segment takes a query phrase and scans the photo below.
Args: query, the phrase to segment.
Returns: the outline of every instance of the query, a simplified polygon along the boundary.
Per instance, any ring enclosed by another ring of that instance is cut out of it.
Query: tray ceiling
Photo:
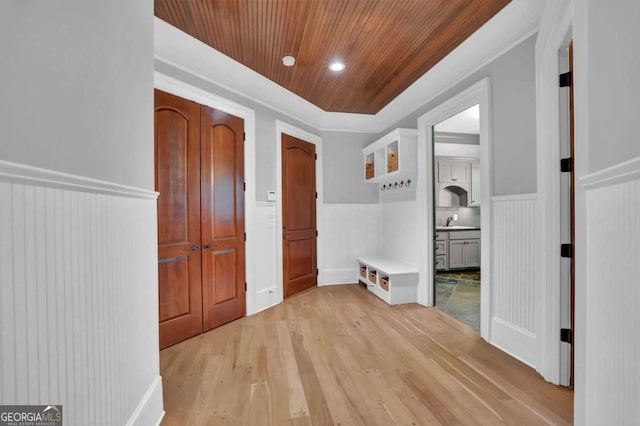
[[[510,0],[238,0],[155,0],[155,15],[326,111],[375,114],[447,55],[504,7]],[[330,71],[328,66],[335,58],[345,61],[346,69],[338,73]],[[285,67],[281,62],[284,55],[294,56],[297,63],[292,67]]]

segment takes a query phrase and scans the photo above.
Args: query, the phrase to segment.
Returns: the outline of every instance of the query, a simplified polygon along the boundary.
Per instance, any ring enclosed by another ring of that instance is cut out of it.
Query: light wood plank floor
[[[282,304],[256,315],[244,318],[164,350],[160,354],[166,415],[162,425],[349,425],[504,424],[572,424],[572,392],[545,382],[535,371],[483,341],[475,330],[439,311],[413,304],[390,307],[357,284],[316,288],[288,299]]]

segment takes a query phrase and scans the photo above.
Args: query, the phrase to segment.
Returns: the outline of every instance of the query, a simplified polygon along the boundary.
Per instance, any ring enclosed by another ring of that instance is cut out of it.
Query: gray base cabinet
[[[474,231],[449,232],[449,249],[448,251],[449,269],[460,269],[480,267],[480,231],[472,230]]]
[[[443,271],[449,269],[448,252],[448,232],[444,231],[437,231],[435,235],[435,243],[434,247],[435,259],[435,267],[436,271]]]

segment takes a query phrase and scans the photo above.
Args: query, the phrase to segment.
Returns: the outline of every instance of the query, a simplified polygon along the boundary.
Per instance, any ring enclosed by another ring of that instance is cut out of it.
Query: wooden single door
[[[201,218],[203,248],[202,253],[202,285],[204,317],[204,330],[206,331],[245,315],[245,237],[244,214],[244,123],[242,119],[202,105],[201,116]]]
[[[316,166],[315,145],[285,134],[282,134],[282,163],[283,245],[283,276],[284,298],[317,285],[317,274],[316,187]]]
[[[159,319],[160,347],[163,348],[198,334],[202,332],[201,271],[200,234],[200,106],[193,102],[156,90],[155,96],[155,189],[159,192],[158,205],[158,241]]]

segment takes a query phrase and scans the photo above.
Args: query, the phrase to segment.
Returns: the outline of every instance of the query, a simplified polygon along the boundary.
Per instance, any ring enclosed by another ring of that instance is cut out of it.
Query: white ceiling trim
[[[218,51],[157,18],[154,23],[155,58],[204,80],[208,81],[322,131],[346,131],[379,133],[410,114],[472,73],[506,52],[536,31],[546,1],[534,0],[514,0],[440,62],[375,115],[327,112]]]

